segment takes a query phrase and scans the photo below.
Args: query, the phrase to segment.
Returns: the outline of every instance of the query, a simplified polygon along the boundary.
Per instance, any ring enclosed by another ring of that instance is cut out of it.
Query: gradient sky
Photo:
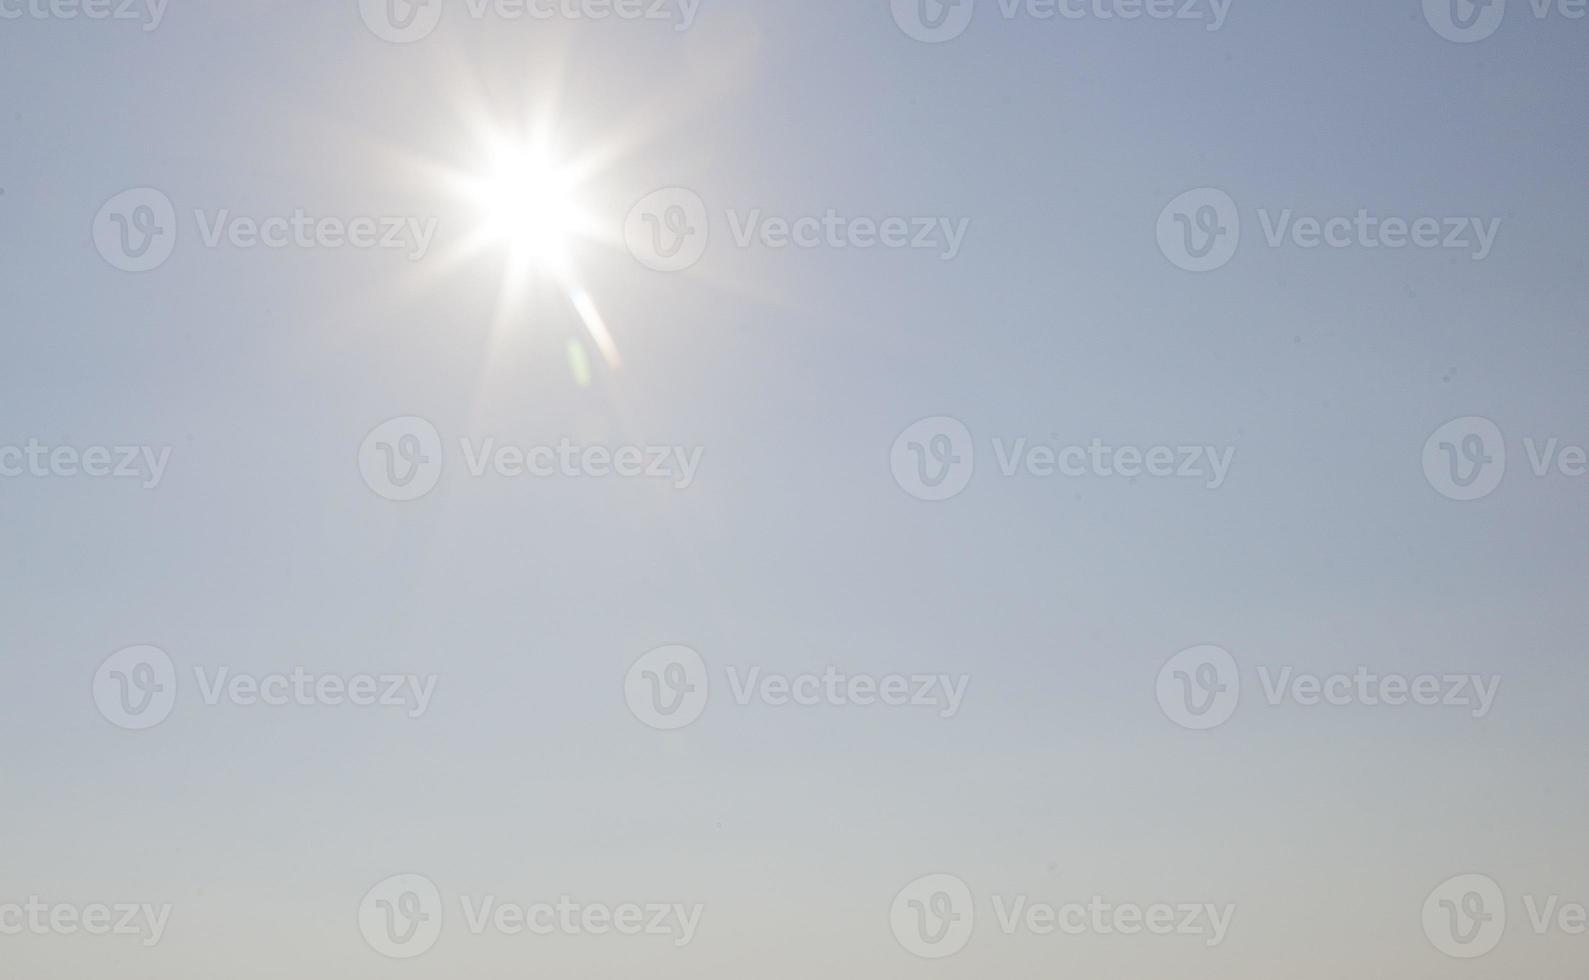
[[[0,901],[172,902],[172,924],[156,949],[85,937],[0,937],[0,975],[55,978],[808,977],[1579,977],[1589,937],[1531,934],[1521,895],[1587,902],[1585,480],[1529,473],[1523,438],[1588,444],[1586,20],[1538,19],[1517,0],[1494,38],[1464,46],[1438,37],[1414,0],[1362,6],[1235,3],[1221,31],[1179,22],[1004,19],[984,0],[964,37],[936,46],[907,38],[882,0],[706,0],[695,24],[470,20],[459,1],[428,40],[393,46],[367,31],[352,0],[173,1],[159,29],[83,20],[0,20],[1,444],[172,446],[159,487],[86,479],[0,479],[0,737]],[[577,264],[624,357],[579,385],[565,352],[586,333],[562,296],[545,290],[495,328],[503,261],[490,252],[453,269],[433,260],[472,220],[414,161],[471,169],[469,121],[552,101],[564,148],[626,147],[584,195],[616,235],[632,203],[662,186],[695,189],[713,213],[712,246],[691,272],[668,276],[594,243]],[[1209,733],[1183,731],[1158,710],[1155,675],[1179,649],[1223,645],[1246,667],[1501,674],[1494,712],[1270,706],[1249,690],[1232,721]],[[625,709],[624,672],[645,651],[670,642],[695,647],[712,668],[970,674],[958,717],[901,709],[740,707],[719,688],[703,719],[679,733],[654,732]],[[468,937],[458,927],[457,894],[706,904],[699,938],[682,950],[634,939]],[[458,437],[702,447],[702,473],[688,490],[609,479],[470,479],[457,455]],[[1213,950],[1185,938],[1003,937],[993,927],[988,895],[1082,902],[1098,892],[1120,901],[1236,903],[1230,939]],[[206,249],[192,225],[195,207],[247,214],[438,215],[438,250],[418,264],[388,252]],[[193,689],[192,668],[261,672],[437,673],[438,695],[423,719],[349,709],[207,707]],[[1001,477],[991,439],[1235,447],[1232,475],[1218,491],[1177,480]],[[726,209],[969,218],[961,253],[734,248]],[[1257,211],[1502,218],[1493,254],[1265,247]],[[449,898],[449,933],[422,959],[387,962],[360,939],[355,911],[369,886],[399,871],[429,875]],[[972,945],[943,961],[917,961],[894,942],[887,914],[901,885],[938,870],[960,875],[983,902]],[[428,418],[450,444],[447,474],[423,501],[393,504],[367,489],[355,461],[362,439],[386,418]],[[147,642],[168,651],[186,685],[170,720],[146,733],[108,725],[90,695],[95,670],[116,649]],[[1446,877],[1489,873],[1510,896],[1507,940],[1472,963],[1443,958],[1421,932],[1420,906]],[[170,262],[142,276],[115,271],[96,252],[90,224],[107,198],[146,185],[171,196],[184,231]],[[1504,483],[1480,502],[1445,500],[1424,479],[1420,456],[1430,432],[1461,415],[1494,419],[1512,456]],[[895,436],[928,415],[959,418],[977,438],[976,478],[952,501],[913,500],[889,474]],[[1160,255],[1154,224],[1171,198],[1210,185],[1240,204],[1244,242],[1225,269],[1191,275]]]

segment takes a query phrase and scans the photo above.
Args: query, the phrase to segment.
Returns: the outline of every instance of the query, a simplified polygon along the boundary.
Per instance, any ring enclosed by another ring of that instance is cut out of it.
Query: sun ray
[[[576,311],[590,336],[610,368],[616,370],[621,366],[621,358],[612,336],[593,299],[587,290],[570,283],[570,297]]]
[[[491,332],[495,341],[524,317],[529,295],[544,286],[554,287],[573,311],[610,370],[621,364],[616,342],[588,291],[577,283],[576,258],[582,244],[604,241],[604,228],[582,201],[582,191],[592,172],[569,165],[558,142],[550,95],[513,126],[502,125],[479,113],[470,120],[478,159],[471,169],[426,164],[432,182],[474,213],[473,231],[437,259],[445,269],[476,260],[494,250],[500,257],[502,269],[497,306]]]
[[[677,89],[644,94],[592,131],[571,110],[575,34],[544,36],[533,70],[526,74],[522,60],[510,74],[494,75],[461,46],[417,83],[451,92],[448,139],[422,147],[413,142],[413,128],[400,135],[376,131],[369,120],[324,120],[327,140],[351,141],[371,163],[370,176],[415,200],[414,213],[439,215],[441,233],[424,261],[366,302],[394,311],[429,297],[435,289],[468,280],[471,300],[485,306],[471,331],[484,342],[480,384],[486,385],[498,346],[530,331],[553,331],[552,345],[577,336],[588,346],[593,367],[610,371],[622,368],[619,337],[610,326],[596,292],[611,279],[612,266],[632,264],[623,238],[623,216],[647,178],[629,166],[713,95],[733,89],[733,77],[691,70],[680,84],[697,91],[698,98],[679,98]],[[346,322],[377,330],[384,318],[354,314]],[[351,310],[363,309],[360,295],[345,297]],[[747,285],[737,277],[726,284],[731,291]],[[483,279],[495,269],[498,277],[488,285]]]

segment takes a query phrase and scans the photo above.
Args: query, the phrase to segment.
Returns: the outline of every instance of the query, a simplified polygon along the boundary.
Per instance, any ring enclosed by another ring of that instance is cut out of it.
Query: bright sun
[[[545,272],[564,279],[571,275],[572,248],[578,238],[584,234],[589,224],[576,198],[578,189],[573,173],[561,166],[545,147],[504,145],[494,148],[493,159],[484,173],[471,183],[470,196],[480,212],[483,235],[507,249],[509,262],[516,272]]]
[[[501,291],[493,330],[503,330],[525,322],[525,317],[555,316],[554,310],[526,308],[538,285],[545,285],[560,293],[609,367],[618,368],[620,360],[616,346],[592,295],[582,285],[579,265],[588,244],[611,245],[612,235],[587,209],[581,197],[601,160],[588,153],[578,163],[561,154],[552,136],[555,129],[544,121],[520,127],[503,127],[481,117],[476,130],[479,150],[473,167],[463,168],[435,165],[425,168],[474,213],[473,230],[448,252],[442,263],[445,267],[497,256],[502,263]]]

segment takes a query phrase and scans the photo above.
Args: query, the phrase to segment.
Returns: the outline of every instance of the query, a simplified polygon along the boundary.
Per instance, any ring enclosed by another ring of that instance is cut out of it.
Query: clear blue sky
[[[1586,482],[1530,473],[1523,439],[1589,444],[1584,73],[1589,24],[1513,2],[1494,37],[1458,45],[1432,31],[1419,4],[1233,4],[1225,23],[1011,18],[983,0],[963,37],[938,45],[911,40],[882,0],[706,0],[687,32],[666,23],[472,20],[457,0],[430,38],[400,46],[373,36],[352,0],[172,1],[160,24],[0,19],[0,445],[172,447],[160,485],[80,478],[0,478],[1,900],[171,902],[172,924],[153,950],[79,937],[0,937],[0,963],[36,980],[249,977],[765,977],[1178,976],[1187,978],[1577,976],[1586,938],[1531,933],[1521,894],[1589,901],[1584,840]],[[622,145],[584,193],[596,222],[619,237],[630,205],[658,187],[688,187],[708,204],[712,245],[688,273],[660,274],[599,241],[580,248],[578,268],[623,357],[611,370],[555,289],[501,314],[501,256],[444,263],[472,219],[415,161],[471,168],[470,120],[550,102],[568,151]],[[938,963],[913,959],[889,933],[889,905],[902,884],[937,870],[960,875],[978,896],[1236,903],[1228,941],[1002,936],[983,903],[973,944]],[[682,951],[631,940],[472,938],[460,932],[457,895],[705,903],[700,935]],[[627,480],[469,478],[459,438],[700,447],[701,471],[688,490]],[[952,720],[912,710],[735,705],[721,670],[820,671],[832,663],[851,673],[969,673],[965,705]],[[193,668],[263,674],[293,669],[439,675],[428,714],[204,704]],[[1264,704],[1258,668],[1502,675],[1494,712]],[[241,215],[437,215],[437,247],[419,263],[389,251],[205,248],[194,209]],[[1000,475],[993,439],[1235,448],[1225,483]],[[952,262],[925,251],[736,248],[726,213],[967,218],[967,239]],[[1268,247],[1258,213],[1501,218],[1493,252]],[[361,941],[355,911],[369,886],[400,871],[429,875],[449,898],[448,935],[423,959],[389,963]],[[1512,898],[1506,943],[1476,964],[1442,958],[1418,926],[1431,887],[1470,870],[1493,876]],[[710,709],[682,732],[653,731],[625,709],[624,673],[647,649],[693,646],[715,673]],[[1155,702],[1157,671],[1179,649],[1222,645],[1246,670],[1241,708],[1214,732],[1184,731]],[[172,717],[146,733],[116,729],[94,708],[94,673],[112,652],[141,643],[167,651],[183,685]],[[447,472],[423,500],[394,504],[367,488],[356,459],[367,432],[399,415],[427,418],[446,442]],[[976,476],[952,501],[916,501],[890,475],[890,448],[906,426],[933,415],[958,418],[976,439]],[[1203,186],[1223,189],[1240,208],[1242,246],[1223,269],[1189,274],[1161,255],[1154,226],[1172,198]],[[1444,499],[1421,470],[1425,439],[1461,416],[1489,417],[1507,437],[1507,478],[1482,501]],[[170,261],[143,275],[113,270],[95,249],[100,205],[135,186],[162,190],[181,229]],[[591,361],[587,384],[569,364],[571,342]]]

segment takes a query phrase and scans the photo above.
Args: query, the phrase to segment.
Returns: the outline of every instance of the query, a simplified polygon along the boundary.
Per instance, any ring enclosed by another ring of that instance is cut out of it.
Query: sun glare
[[[560,294],[610,368],[619,366],[618,350],[593,297],[583,287],[578,266],[582,244],[608,244],[610,237],[586,208],[580,196],[590,172],[589,162],[581,169],[559,153],[545,124],[517,131],[484,123],[478,130],[481,147],[473,166],[435,168],[432,172],[474,212],[473,231],[449,253],[447,264],[490,258],[502,262],[502,285],[497,317],[498,330],[553,312],[545,308],[526,309],[536,283],[551,285]]]
[[[475,181],[472,196],[480,212],[483,234],[506,249],[515,272],[546,272],[562,278],[570,275],[571,251],[586,222],[576,198],[577,189],[571,172],[559,166],[552,154],[542,147],[500,146],[485,173]]]

